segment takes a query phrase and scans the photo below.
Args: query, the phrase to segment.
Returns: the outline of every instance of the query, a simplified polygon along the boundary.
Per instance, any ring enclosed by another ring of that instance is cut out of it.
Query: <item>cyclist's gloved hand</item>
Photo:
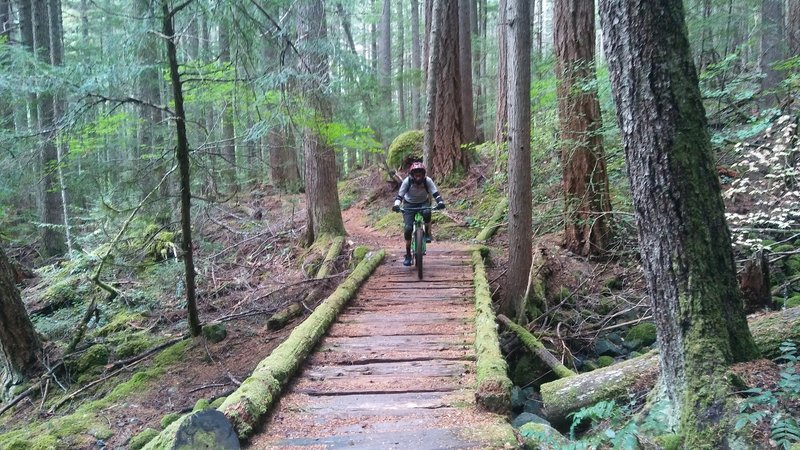
[[[400,204],[399,200],[396,200],[393,205],[392,210],[395,212],[400,212]]]
[[[436,209],[439,210],[445,209],[445,203],[442,201],[441,201],[437,203]]]

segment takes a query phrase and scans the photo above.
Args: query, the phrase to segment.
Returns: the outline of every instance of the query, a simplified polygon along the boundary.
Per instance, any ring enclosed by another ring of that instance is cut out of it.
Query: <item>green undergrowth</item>
[[[40,450],[58,448],[86,448],[93,445],[98,441],[105,441],[115,433],[106,419],[106,410],[111,408],[126,407],[126,399],[133,393],[145,392],[158,377],[164,374],[171,365],[181,360],[191,344],[191,340],[184,340],[166,349],[155,357],[150,367],[136,372],[127,381],[120,383],[118,378],[111,378],[99,387],[99,391],[107,390],[106,394],[96,400],[82,404],[69,414],[32,422],[0,436],[0,448],[12,450]],[[52,403],[59,401],[61,397],[56,397],[44,404],[44,410],[48,409]]]

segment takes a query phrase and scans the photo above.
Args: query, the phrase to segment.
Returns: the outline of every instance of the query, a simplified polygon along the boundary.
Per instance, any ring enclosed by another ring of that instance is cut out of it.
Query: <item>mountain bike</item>
[[[423,257],[426,252],[426,247],[423,212],[433,210],[432,206],[425,206],[427,207],[415,208],[400,208],[400,213],[411,212],[415,213],[414,218],[412,235],[411,248],[412,255],[414,259],[414,265],[416,266],[419,280],[423,278]]]

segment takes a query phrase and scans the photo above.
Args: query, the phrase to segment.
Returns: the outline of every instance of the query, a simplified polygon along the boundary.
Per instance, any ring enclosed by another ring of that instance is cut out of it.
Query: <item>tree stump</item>
[[[757,250],[745,264],[739,279],[740,288],[743,296],[745,311],[749,314],[761,310],[772,310],[774,307],[770,289],[770,279],[768,261],[766,253],[762,250]]]

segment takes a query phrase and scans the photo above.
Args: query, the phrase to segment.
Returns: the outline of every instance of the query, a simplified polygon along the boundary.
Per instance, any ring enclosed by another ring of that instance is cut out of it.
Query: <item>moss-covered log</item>
[[[477,357],[477,377],[476,402],[482,407],[491,411],[505,413],[511,408],[511,388],[513,384],[507,375],[507,364],[500,350],[499,341],[489,286],[482,257],[480,250],[474,250],[472,256],[474,270],[475,302],[476,313],[475,320],[476,330],[475,345]]]
[[[562,423],[568,414],[601,401],[625,397],[636,381],[650,378],[655,379],[659,369],[659,361],[656,352],[651,352],[639,357],[604,368],[543,384],[540,388],[546,416],[552,423]],[[780,343],[787,340],[800,341],[800,306],[782,311],[775,312],[752,318],[749,322],[750,331],[763,357],[778,357]]]
[[[506,327],[517,335],[522,343],[534,354],[550,367],[559,378],[567,378],[575,375],[575,373],[563,364],[531,333],[523,327],[513,322],[505,316],[501,314],[497,318]]]
[[[484,242],[490,239],[501,225],[506,213],[508,206],[508,197],[503,197],[496,206],[487,224],[479,233],[476,237],[477,242]]]
[[[309,317],[294,329],[287,339],[276,348],[268,357],[261,361],[250,376],[218,408],[230,421],[240,439],[245,439],[251,435],[255,427],[277,399],[283,388],[333,322],[349,300],[382,260],[385,253],[382,249],[368,255],[333,293],[319,305]],[[182,418],[168,427],[155,439],[144,448],[148,449],[162,449],[171,448],[178,428],[185,418]]]

